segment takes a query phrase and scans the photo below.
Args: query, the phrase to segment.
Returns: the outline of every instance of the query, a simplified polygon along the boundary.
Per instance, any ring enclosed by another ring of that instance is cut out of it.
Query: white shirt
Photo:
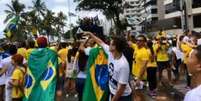
[[[179,59],[183,59],[183,54],[180,49],[176,48],[178,47],[173,47],[172,49],[175,54],[176,54],[176,58]]]
[[[5,85],[5,75],[4,73],[1,77],[0,75],[0,86],[3,85]],[[3,67],[1,63],[0,64],[0,69]]]
[[[187,93],[185,96],[184,101],[201,101],[201,85],[199,85],[199,86],[195,88],[188,92]]]
[[[89,56],[90,50],[93,48],[90,47],[88,47],[84,49],[85,55]]]
[[[119,87],[119,84],[125,84],[126,86],[126,88],[122,96],[126,96],[130,95],[132,91],[130,86],[129,83],[129,77],[130,73],[129,64],[127,60],[123,54],[122,54],[121,58],[117,60],[118,59],[114,59],[112,55],[109,51],[109,46],[105,44],[100,45],[102,46],[106,54],[108,54],[109,58],[108,56],[109,63],[108,61],[109,65],[109,71],[110,75],[109,86],[111,92],[114,96],[116,94]]]
[[[1,61],[1,67],[2,65],[1,69],[3,67],[7,67],[7,70],[5,74],[6,78],[13,76],[12,75],[12,73],[14,69],[14,67],[11,62],[12,58],[11,60],[12,56],[10,56],[6,58]]]

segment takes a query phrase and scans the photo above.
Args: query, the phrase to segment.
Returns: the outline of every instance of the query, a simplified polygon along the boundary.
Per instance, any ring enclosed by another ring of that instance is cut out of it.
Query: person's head
[[[23,65],[23,60],[24,60],[23,56],[19,54],[16,54],[12,56],[12,63],[13,65],[17,65],[20,66],[18,65]]]
[[[21,48],[25,48],[26,46],[26,42],[25,41],[21,41],[20,43],[19,41],[19,46],[17,47]]]
[[[95,41],[92,39],[88,39],[87,44],[86,42],[86,47],[93,47],[95,45]]]
[[[66,48],[67,47],[67,43],[63,42],[64,43],[60,43],[60,48],[63,49],[61,48]]]
[[[118,36],[114,36],[110,42],[110,47],[109,48],[110,52],[113,52],[111,53],[115,52],[122,53],[125,48],[127,45],[126,39],[124,37]]]
[[[200,75],[201,73],[201,45],[198,46],[192,50],[192,53],[191,51],[190,55],[188,59],[187,66],[190,73],[194,75],[199,73]]]
[[[14,45],[10,45],[8,51],[9,49],[9,54],[11,55],[15,55],[17,52],[17,47]]]
[[[138,47],[145,47],[147,40],[145,36],[143,35],[138,35],[136,39],[136,44],[137,42]]]
[[[29,48],[35,48],[35,41],[31,40],[27,43],[29,44]]]
[[[192,30],[191,40],[192,44],[197,45],[197,40],[201,38],[201,33],[200,33],[193,31]]]
[[[147,42],[147,46],[148,48],[152,48],[153,44],[152,40],[148,40]]]
[[[37,43],[39,48],[43,48],[47,47],[48,43],[47,44],[47,39],[44,37],[38,37],[37,39]]]

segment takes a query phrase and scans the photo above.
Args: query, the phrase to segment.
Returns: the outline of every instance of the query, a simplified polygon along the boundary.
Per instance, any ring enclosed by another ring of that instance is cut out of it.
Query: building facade
[[[161,28],[164,27],[164,29],[170,32],[177,32],[181,33],[185,30],[190,30],[201,31],[201,22],[200,24],[201,18],[201,0],[157,0],[163,2],[163,6],[159,5],[158,4],[158,9],[163,10],[165,10],[160,12],[165,12],[163,17],[162,15],[159,20],[158,25],[163,25],[165,26],[161,26]],[[165,25],[164,24],[162,23],[165,23]]]
[[[132,25],[132,29],[133,31],[142,32],[146,32],[148,27],[147,26],[152,23],[156,21],[158,21],[158,15],[157,0],[124,0],[124,3],[128,3],[126,4],[130,6],[127,6],[124,10],[124,17],[126,17],[128,21],[129,24]]]

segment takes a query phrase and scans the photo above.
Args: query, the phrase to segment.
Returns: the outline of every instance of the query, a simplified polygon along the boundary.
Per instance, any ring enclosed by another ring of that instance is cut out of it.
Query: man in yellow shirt
[[[148,62],[149,58],[147,49],[145,48],[146,42],[146,37],[142,35],[139,35],[136,40],[137,42],[137,44],[133,44],[129,43],[129,44],[134,50],[134,56],[133,54],[134,59],[132,71],[132,75],[134,75],[137,79],[137,83],[138,83],[142,80],[146,80],[146,66]]]
[[[166,38],[162,37],[159,41],[159,42],[154,45],[154,49],[156,52],[156,56],[157,62],[159,73],[159,82],[161,81],[162,75],[164,69],[167,69],[168,77],[169,81],[171,81],[171,70],[169,60],[169,56],[168,52],[169,46],[167,42]]]
[[[191,84],[191,77],[188,71],[187,67],[186,63],[187,65],[187,60],[189,57],[190,52],[192,51],[192,47],[190,47],[187,43],[183,42],[181,42],[180,46],[181,50],[184,54],[184,58],[183,62],[184,64],[184,68],[186,72],[187,85],[186,88],[190,88]]]

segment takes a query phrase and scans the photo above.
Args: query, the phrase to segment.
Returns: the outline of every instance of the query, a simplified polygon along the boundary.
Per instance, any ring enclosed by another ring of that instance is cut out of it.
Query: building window
[[[153,14],[157,14],[157,9],[151,9],[151,13]]]
[[[201,0],[192,0],[193,2],[192,3],[192,7],[195,8],[201,7]]]
[[[134,4],[136,2],[131,1],[130,4]]]
[[[193,16],[194,27],[196,28],[200,27],[199,28],[201,27],[201,22],[200,24],[201,20],[200,17],[201,19],[201,14],[200,14],[198,15]]]
[[[157,21],[158,19],[158,17],[154,17],[153,16],[152,21]]]
[[[165,6],[165,10],[166,14],[174,12],[179,10],[180,7],[179,6],[174,4],[175,3],[170,3],[172,4],[168,4]]]

